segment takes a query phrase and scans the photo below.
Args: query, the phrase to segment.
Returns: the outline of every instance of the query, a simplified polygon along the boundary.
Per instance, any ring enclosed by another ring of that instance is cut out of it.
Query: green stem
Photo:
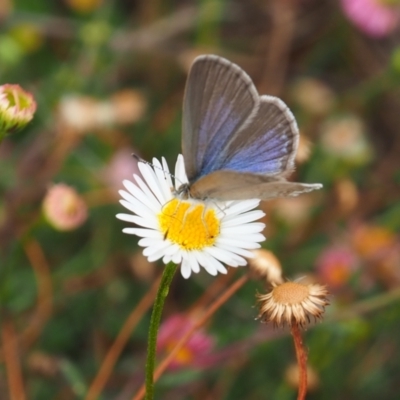
[[[165,299],[168,294],[170,285],[177,268],[177,266],[171,262],[165,267],[158,290],[152,312],[149,330],[148,339],[146,370],[146,393],[145,400],[152,400],[154,395],[154,383],[153,379],[155,363],[156,353],[157,336]]]

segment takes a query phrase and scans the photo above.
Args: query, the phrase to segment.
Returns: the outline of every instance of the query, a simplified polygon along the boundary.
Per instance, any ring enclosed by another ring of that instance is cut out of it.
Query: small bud
[[[87,207],[83,200],[73,188],[63,184],[58,184],[51,187],[48,191],[43,202],[43,208],[44,214],[48,222],[56,229],[62,231],[68,231],[76,228],[83,224],[87,217]]]
[[[6,84],[0,86],[0,138],[2,138],[5,134],[14,132],[24,127],[27,123],[31,121],[36,110],[36,103],[33,97],[30,93],[25,91],[17,84]]]
[[[269,283],[283,283],[282,272],[281,264],[275,255],[270,251],[263,249],[257,249],[252,251],[254,257],[248,260],[249,271],[256,279],[260,279],[264,280]]]

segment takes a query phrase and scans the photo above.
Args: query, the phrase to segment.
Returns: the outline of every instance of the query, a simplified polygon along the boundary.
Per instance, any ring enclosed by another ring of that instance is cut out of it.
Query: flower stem
[[[177,265],[171,262],[165,267],[157,293],[151,317],[148,338],[147,356],[146,365],[146,400],[152,400],[154,396],[154,378],[153,380],[156,352],[156,348],[158,331],[165,299],[168,294],[170,285],[177,268]]]
[[[299,327],[296,322],[292,322],[291,327],[291,331],[294,341],[296,356],[298,364],[299,372],[299,382],[298,395],[297,400],[304,400],[307,392],[307,355],[304,348],[302,339]]]

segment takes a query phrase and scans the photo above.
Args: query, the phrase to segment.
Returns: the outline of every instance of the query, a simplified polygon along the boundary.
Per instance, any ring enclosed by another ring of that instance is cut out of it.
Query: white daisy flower
[[[175,192],[184,183],[188,182],[185,170],[183,156],[179,155],[176,164],[174,186],[165,159],[160,163],[157,159],[153,159],[153,166],[139,162],[138,167],[143,177],[134,175],[135,183],[127,180],[122,181],[126,189],[119,191],[122,198],[119,202],[133,214],[117,214],[118,219],[133,223],[141,227],[124,228],[123,232],[141,237],[138,244],[144,248],[143,253],[150,262],[160,259],[166,264],[172,261],[176,264],[181,263],[181,272],[184,278],[189,278],[192,272],[198,273],[202,267],[213,276],[219,272],[225,274],[227,270],[224,264],[234,267],[247,265],[246,258],[253,258],[251,250],[261,247],[259,243],[266,239],[261,233],[266,224],[255,221],[266,215],[260,210],[253,210],[259,205],[260,199],[240,201],[218,202],[211,200],[206,202],[193,199],[182,199]]]

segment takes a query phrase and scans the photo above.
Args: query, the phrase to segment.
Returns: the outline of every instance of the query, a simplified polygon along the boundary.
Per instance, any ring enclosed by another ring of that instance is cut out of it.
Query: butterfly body
[[[241,68],[225,59],[212,55],[196,57],[189,73],[184,96],[182,147],[186,171],[189,181],[178,189],[178,195],[202,200],[211,199],[224,201],[257,198],[264,200],[282,196],[291,196],[321,188],[321,184],[306,184],[290,182],[285,179],[294,169],[294,160],[298,145],[299,134],[295,118],[286,105],[278,98],[271,96],[259,96],[250,78]]]

